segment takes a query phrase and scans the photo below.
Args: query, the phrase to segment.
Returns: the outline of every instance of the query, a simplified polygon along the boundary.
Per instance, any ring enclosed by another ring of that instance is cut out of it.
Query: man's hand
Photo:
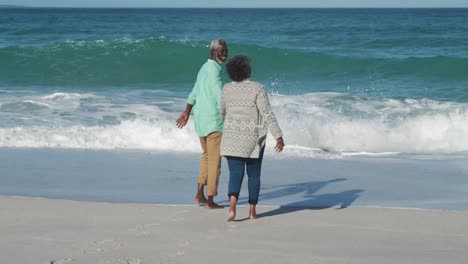
[[[282,151],[284,147],[284,142],[282,137],[281,137],[277,139],[276,138],[276,142],[275,151],[278,152],[282,152]]]
[[[176,123],[177,127],[181,129],[182,128],[187,124],[189,118],[189,114],[187,112],[183,112],[177,120]]]
[[[177,127],[181,129],[182,128],[186,125],[189,119],[189,118],[193,105],[189,104],[187,104],[186,107],[186,109],[180,116],[177,120],[176,123]]]

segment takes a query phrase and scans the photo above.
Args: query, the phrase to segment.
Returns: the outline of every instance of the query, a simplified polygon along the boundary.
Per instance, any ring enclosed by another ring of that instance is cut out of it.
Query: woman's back
[[[225,121],[248,121],[246,120],[254,121],[256,126],[258,127],[258,121],[259,115],[256,102],[259,91],[264,88],[260,83],[249,81],[245,81],[241,82],[235,82],[229,83],[224,86],[222,95],[222,99],[225,105],[226,111],[227,116]]]
[[[228,74],[233,82],[225,85],[221,96],[220,111],[221,117],[224,122],[224,127],[221,142],[221,155],[225,156],[228,163],[230,176],[229,179],[229,190],[228,195],[230,200],[230,204],[228,221],[234,221],[236,213],[236,207],[244,175],[246,169],[248,176],[249,200],[250,207],[249,214],[249,219],[256,219],[256,205],[258,201],[260,189],[260,176],[266,137],[268,130],[272,133],[277,142],[275,149],[278,153],[283,150],[284,144],[281,131],[277,123],[269,102],[268,97],[263,85],[249,80],[251,72],[250,59],[244,55],[239,55],[231,58],[226,67]]]
[[[275,138],[281,137],[281,131],[271,110],[265,90],[262,84],[247,80],[246,81],[229,83],[224,86],[221,101],[221,114],[224,121],[223,136],[221,144],[221,155],[226,156],[232,156],[250,158],[258,158],[260,150],[264,145],[267,132],[269,127]]]

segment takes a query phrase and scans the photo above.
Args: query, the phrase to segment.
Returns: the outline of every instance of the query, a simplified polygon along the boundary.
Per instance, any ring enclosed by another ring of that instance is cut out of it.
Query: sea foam
[[[283,132],[286,145],[285,154],[290,156],[313,157],[334,157],[360,155],[383,156],[398,154],[451,154],[468,152],[468,103],[444,102],[424,99],[420,100],[373,99],[356,97],[339,93],[311,93],[296,96],[275,94],[270,96],[272,106]],[[30,114],[21,111],[15,114],[19,118],[14,122],[0,127],[0,147],[107,149],[135,149],[192,152],[199,152],[200,148],[191,118],[185,129],[178,129],[175,125],[175,121],[185,105],[185,99],[154,93],[154,98],[148,99],[133,91],[129,94],[116,96],[72,93],[68,94],[57,93],[28,98],[29,102],[47,103],[48,108],[32,109]],[[267,152],[268,156],[273,153],[274,140],[269,136]],[[13,118],[15,113],[0,112],[4,117]],[[9,103],[0,104],[0,109]],[[20,117],[28,120],[18,121]]]

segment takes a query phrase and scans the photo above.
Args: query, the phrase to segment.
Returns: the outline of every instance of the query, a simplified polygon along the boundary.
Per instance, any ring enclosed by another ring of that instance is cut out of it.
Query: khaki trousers
[[[200,166],[199,175],[197,181],[198,184],[203,184],[207,186],[206,193],[207,196],[216,196],[217,194],[218,185],[220,173],[221,162],[220,149],[221,139],[222,133],[218,132],[214,132],[205,137],[200,137],[200,141],[203,152],[202,157],[200,162]]]

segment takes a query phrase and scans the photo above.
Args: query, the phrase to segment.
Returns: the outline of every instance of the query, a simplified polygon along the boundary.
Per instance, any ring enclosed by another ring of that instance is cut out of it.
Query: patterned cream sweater
[[[259,83],[247,80],[242,82],[234,82],[225,84],[223,90],[221,98],[221,117],[224,122],[223,133],[221,143],[221,156],[231,156],[249,158],[258,158],[260,150],[265,144],[266,137],[269,129],[275,139],[282,137],[282,133],[280,128],[272,111],[267,94],[263,86]]]

